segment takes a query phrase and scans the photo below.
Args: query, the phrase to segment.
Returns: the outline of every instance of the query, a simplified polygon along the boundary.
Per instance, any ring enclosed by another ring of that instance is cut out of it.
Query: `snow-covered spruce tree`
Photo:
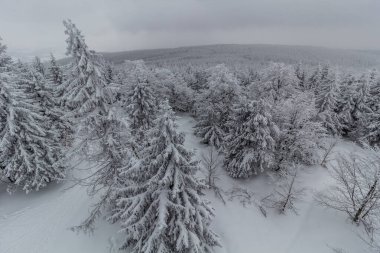
[[[355,96],[355,108],[353,112],[354,125],[355,127],[350,135],[355,139],[360,139],[360,137],[364,136],[368,125],[370,116],[374,114],[371,108],[371,99],[369,79],[369,75],[363,74],[359,79],[357,84],[357,88]]]
[[[373,111],[371,107],[371,97],[369,81],[369,75],[362,75],[362,76],[349,84],[348,86],[344,87],[345,91],[342,95],[342,100],[341,105],[339,109],[340,113],[340,118],[344,130],[344,134],[349,136],[356,140],[365,135],[365,129],[368,124],[369,117],[374,116]]]
[[[371,85],[369,76],[364,74],[361,77],[358,81],[357,89],[356,104],[356,109],[357,109],[355,117],[359,120],[362,116],[362,114],[369,113],[372,111],[370,107],[370,101],[371,95],[370,91]]]
[[[370,97],[369,101],[370,107],[372,111],[376,111],[380,110],[380,102],[379,104],[380,98],[380,80],[378,74],[376,70],[371,70],[369,74],[369,80]]]
[[[65,145],[65,136],[70,133],[71,125],[68,120],[63,118],[64,111],[59,102],[59,98],[54,91],[55,85],[40,72],[41,70],[34,68],[39,66],[33,63],[29,71],[30,71],[31,76],[36,94],[37,94],[36,99],[40,105],[42,111],[44,115],[49,121],[45,122],[54,134],[54,140],[63,150]]]
[[[1,146],[6,145],[3,143],[4,139],[7,134],[7,126],[9,115],[10,95],[8,89],[11,81],[11,77],[12,63],[11,59],[6,53],[7,46],[1,43],[1,37],[0,40],[0,142]],[[4,177],[4,168],[6,164],[0,160],[0,178]]]
[[[51,83],[57,87],[55,90],[58,90],[58,86],[59,87],[63,84],[64,80],[63,70],[61,68],[58,64],[53,54],[51,54],[49,63],[48,70],[47,78]]]
[[[362,126],[360,140],[366,142],[371,145],[374,146],[379,146],[380,144],[380,109],[369,114],[367,114],[366,120],[366,124]]]
[[[78,131],[77,135],[80,139],[76,144],[73,150],[84,151],[87,160],[93,162],[95,169],[86,179],[79,179],[79,183],[82,183],[89,187],[88,195],[93,196],[98,194],[102,197],[95,205],[88,218],[73,230],[92,231],[94,228],[94,223],[101,214],[104,209],[110,207],[112,200],[112,195],[117,184],[121,184],[122,176],[118,173],[118,169],[128,167],[133,155],[133,145],[128,127],[125,118],[125,113],[116,106],[115,99],[116,87],[107,83],[105,72],[104,61],[92,51],[88,50],[83,37],[80,32],[71,21],[64,21],[68,38],[67,54],[72,56],[73,61],[67,74],[67,80],[63,83],[65,90],[63,100],[65,104],[70,111],[70,119],[77,123]]]
[[[320,64],[319,64],[314,71],[307,80],[307,86],[308,88],[314,90],[317,86],[318,88],[321,79],[322,73],[322,68]]]
[[[207,88],[207,83],[208,73],[204,70],[196,69],[192,69],[191,71],[190,69],[191,75],[189,79],[188,77],[188,86],[196,92],[200,92],[205,89]]]
[[[210,74],[208,81],[208,89],[203,91],[197,98],[196,105],[198,123],[195,126],[195,133],[198,137],[202,138],[202,142],[212,145],[219,149],[223,144],[224,135],[229,132],[228,122],[232,114],[233,105],[239,101],[241,92],[236,78],[228,69],[225,65],[218,65],[208,70]]]
[[[207,83],[207,89],[203,91],[203,92],[199,98],[198,105],[203,106],[202,102],[204,102],[213,105],[224,105],[224,109],[223,113],[225,118],[224,120],[228,120],[228,113],[230,113],[232,105],[239,100],[240,91],[240,87],[238,85],[238,81],[236,77],[223,63],[214,67],[207,69],[208,74]]]
[[[269,105],[262,100],[258,101],[255,101],[243,103],[237,107],[234,117],[234,125],[229,135],[226,140],[225,156],[224,167],[230,176],[237,178],[246,178],[254,174],[256,174],[274,166],[275,162],[275,154],[276,142],[279,135],[279,130],[277,126],[274,122],[271,115]]]
[[[0,36],[0,65],[2,72],[0,73],[5,73],[5,70],[7,70],[10,68],[11,58],[6,54],[7,46],[1,43],[2,40]]]
[[[67,116],[77,125],[77,135],[81,140],[79,146],[81,150],[87,152],[91,142],[104,134],[108,113],[110,103],[114,100],[114,89],[106,83],[101,62],[98,55],[88,49],[83,36],[76,26],[69,20],[63,22],[66,29],[64,33],[68,36],[67,41],[67,50],[66,54],[72,56],[72,62],[69,69],[67,79],[64,84],[65,93],[63,95],[63,102],[71,112]]]
[[[51,115],[52,113],[54,127],[59,131],[58,139],[64,148],[70,146],[73,140],[74,129],[73,128],[73,124],[69,118],[65,116],[67,109],[65,106],[64,101],[62,97],[65,92],[64,83],[64,74],[62,68],[58,64],[53,54],[51,54],[49,64],[46,75],[45,88],[45,93],[49,94],[50,99],[47,101],[50,109],[52,110]]]
[[[139,156],[136,150],[140,149],[135,147],[137,144],[133,142],[127,120],[120,108],[114,107],[109,110],[108,120],[103,123],[105,123],[105,131],[99,140],[96,151],[86,158],[93,163],[95,172],[85,179],[82,179],[80,183],[89,186],[88,193],[91,197],[100,196],[98,202],[94,205],[88,217],[79,225],[72,228],[73,231],[93,232],[96,220],[106,211],[115,207],[115,193],[119,187],[127,187],[129,182],[123,175]]]
[[[114,82],[115,78],[115,73],[113,64],[109,62],[105,62],[104,67],[105,70],[104,73],[107,85],[108,84],[110,84]]]
[[[19,63],[15,69],[10,82],[7,88],[9,93],[7,108],[7,113],[0,146],[0,162],[3,168],[3,174],[16,186],[21,188],[27,192],[45,187],[49,182],[59,180],[64,178],[64,168],[58,160],[61,156],[59,147],[55,141],[55,130],[50,128],[51,119],[46,115],[41,107],[36,86],[36,81],[29,67]]]
[[[316,120],[317,112],[315,105],[314,93],[309,92],[304,92],[279,104],[275,109],[275,120],[280,129],[280,134],[278,140],[278,144],[276,148],[276,164],[278,170],[289,168],[291,164],[298,163],[308,165],[318,164],[320,159],[318,150],[325,147],[326,130],[321,123]]]
[[[362,111],[360,119],[356,125],[356,130],[354,132],[359,139],[368,143],[371,145],[380,145],[380,87],[379,80],[377,80],[377,73],[373,70],[367,74],[366,80],[359,82],[361,87],[359,94],[360,99],[362,106],[361,112]]]
[[[157,111],[157,99],[154,93],[152,88],[152,84],[149,72],[143,62],[136,64],[135,69],[131,69],[132,73],[130,73],[131,77],[130,89],[125,96],[125,101],[122,101],[123,107],[125,108],[125,112],[129,115],[130,122],[130,126],[133,134],[138,142],[143,141],[146,131],[152,127]]]
[[[286,65],[282,63],[271,63],[267,68],[263,70],[263,74],[261,80],[259,81],[258,88],[260,91],[260,97],[269,99],[271,102],[276,103],[284,99],[288,98],[295,93],[299,86],[298,87],[299,82],[295,74],[295,71],[291,65]]]
[[[131,182],[129,186],[120,187],[116,195],[117,199],[115,208],[109,220],[113,222],[120,221],[126,237],[125,244],[121,247],[137,253],[142,252],[150,253],[161,252],[212,252],[212,247],[219,245],[218,238],[209,227],[214,211],[202,197],[202,191],[204,187],[195,177],[195,173],[199,170],[198,162],[192,160],[193,154],[184,148],[184,135],[177,133],[174,114],[167,101],[162,104],[160,114],[153,129],[149,133],[151,144],[144,149],[142,159],[123,174]]]
[[[353,117],[353,113],[355,109],[355,101],[357,85],[357,81],[355,77],[350,75],[344,77],[340,86],[340,95],[338,101],[338,105],[337,109],[338,113],[338,117],[340,124],[341,128],[341,135],[346,136],[354,130],[355,126]]]
[[[174,111],[185,112],[189,112],[192,110],[194,102],[194,91],[187,86],[183,78],[177,74],[175,74],[167,69],[163,69],[159,68],[154,70],[157,84],[156,87],[161,87],[162,97],[168,99],[170,104]]]
[[[242,68],[234,69],[234,72],[238,80],[239,86],[244,87],[246,87],[254,81],[255,81],[258,76],[258,72],[253,69],[254,68],[249,67],[246,67]]]
[[[40,58],[36,56],[33,62],[32,63],[32,68],[36,71],[41,75],[44,77],[46,77],[46,71],[45,67],[42,62]]]
[[[205,108],[203,108],[202,113],[198,116],[196,125],[194,131],[195,135],[201,138],[201,143],[208,144],[213,146],[217,149],[221,149],[224,144],[224,140],[226,133],[223,129],[220,123],[222,121],[221,118],[222,116],[219,110],[215,110],[214,106],[209,105]]]
[[[337,73],[333,74],[330,72],[325,73],[327,71],[325,67],[322,72],[322,76],[321,80],[319,84],[315,89],[316,97],[316,106],[318,110],[318,118],[326,128],[332,135],[340,135],[341,128],[337,113],[336,114],[338,104],[339,88]]]
[[[304,67],[303,67],[301,62],[295,66],[295,76],[296,76],[298,81],[298,85],[297,85],[301,90],[305,91],[310,89],[307,82],[307,73]]]

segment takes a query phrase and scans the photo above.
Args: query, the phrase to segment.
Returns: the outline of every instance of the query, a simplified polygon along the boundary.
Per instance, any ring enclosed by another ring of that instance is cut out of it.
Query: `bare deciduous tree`
[[[325,168],[327,167],[327,163],[331,160],[332,153],[333,155],[334,153],[333,151],[337,143],[337,140],[334,140],[330,142],[325,149],[325,152],[322,158],[320,165]]]
[[[206,154],[202,154],[202,160],[201,162],[204,168],[205,168],[206,184],[209,188],[210,189],[214,191],[216,197],[219,198],[225,205],[225,201],[223,197],[223,191],[217,186],[216,181],[220,180],[219,175],[220,177],[220,167],[222,163],[222,160],[218,152],[212,147],[211,146]]]
[[[269,207],[277,209],[281,214],[285,214],[286,210],[290,210],[297,214],[297,209],[295,203],[298,201],[302,200],[302,198],[305,193],[306,189],[299,186],[298,177],[298,165],[294,164],[290,168],[281,171],[279,177],[277,179],[276,186],[273,193],[268,196],[263,200]]]
[[[337,157],[336,164],[330,166],[332,176],[335,180],[334,184],[327,191],[317,195],[317,200],[324,206],[338,210],[347,213],[352,221],[358,224],[363,223],[367,229],[371,230],[376,225],[380,212],[380,157],[379,150],[368,149],[369,153],[367,157],[352,154],[348,157],[341,155]]]
[[[243,206],[245,207],[249,205],[253,205],[259,209],[262,214],[266,217],[267,217],[267,213],[265,208],[261,200],[257,200],[254,193],[251,191],[247,191],[249,190],[239,187],[235,187],[226,193],[229,195],[229,200],[231,200],[238,199]]]

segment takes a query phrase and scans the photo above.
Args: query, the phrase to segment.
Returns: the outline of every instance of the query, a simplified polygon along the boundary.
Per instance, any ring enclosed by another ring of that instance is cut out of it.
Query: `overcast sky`
[[[62,20],[69,18],[81,29],[89,46],[97,51],[118,51],[151,48],[163,48],[194,45],[226,43],[239,43],[250,44],[261,43],[323,46],[339,48],[380,49],[380,0],[0,0],[0,35],[8,46],[10,55],[21,57],[37,55],[42,56],[52,52],[59,56],[63,56],[65,52],[65,38]]]

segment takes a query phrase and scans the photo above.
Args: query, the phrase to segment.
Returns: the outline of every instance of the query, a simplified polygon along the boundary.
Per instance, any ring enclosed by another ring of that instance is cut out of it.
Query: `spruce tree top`
[[[87,117],[91,113],[105,116],[107,113],[106,105],[112,101],[113,93],[111,88],[107,86],[104,76],[103,70],[99,63],[99,56],[92,51],[89,50],[81,33],[73,23],[69,20],[63,22],[66,28],[65,32],[68,36],[67,41],[67,55],[71,55],[74,61],[71,70],[71,77],[69,77],[65,89],[64,99],[69,107],[74,110],[74,116],[83,116]]]

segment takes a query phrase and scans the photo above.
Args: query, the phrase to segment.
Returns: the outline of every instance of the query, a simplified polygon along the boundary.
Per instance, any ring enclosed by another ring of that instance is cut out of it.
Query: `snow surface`
[[[227,201],[226,206],[209,191],[206,195],[216,210],[216,216],[213,223],[214,230],[220,235],[223,244],[223,248],[217,248],[215,253],[306,253],[329,253],[333,252],[331,248],[341,248],[349,252],[365,252],[365,244],[357,235],[361,230],[349,222],[344,214],[321,207],[314,201],[313,194],[327,187],[331,180],[327,170],[318,166],[303,169],[300,174],[303,182],[310,189],[302,202],[299,203],[299,215],[292,213],[281,215],[272,210],[268,210],[268,218],[264,217],[256,207],[252,206],[243,207],[237,200],[230,201],[225,197]],[[96,200],[88,198],[86,188],[81,186],[70,188],[71,182],[67,182],[59,185],[51,185],[44,190],[26,195],[21,191],[10,195],[5,191],[5,187],[0,184],[0,253],[97,253],[118,252],[117,247],[121,235],[117,233],[118,225],[111,225],[102,220],[98,222],[96,230],[93,235],[77,234],[71,231],[70,227],[77,225],[87,216],[92,204]],[[216,183],[226,192],[237,184],[254,192],[258,198],[268,195],[273,187],[265,175],[246,180],[235,180],[227,176],[221,168],[221,180]],[[196,151],[196,159],[201,159],[202,152],[207,152],[208,146],[200,144],[198,138],[193,135],[194,118],[181,114],[178,118],[179,129],[186,134],[185,146]],[[340,141],[336,149],[340,152],[359,152],[359,148],[352,143]],[[85,168],[87,164],[81,163],[77,168]]]

